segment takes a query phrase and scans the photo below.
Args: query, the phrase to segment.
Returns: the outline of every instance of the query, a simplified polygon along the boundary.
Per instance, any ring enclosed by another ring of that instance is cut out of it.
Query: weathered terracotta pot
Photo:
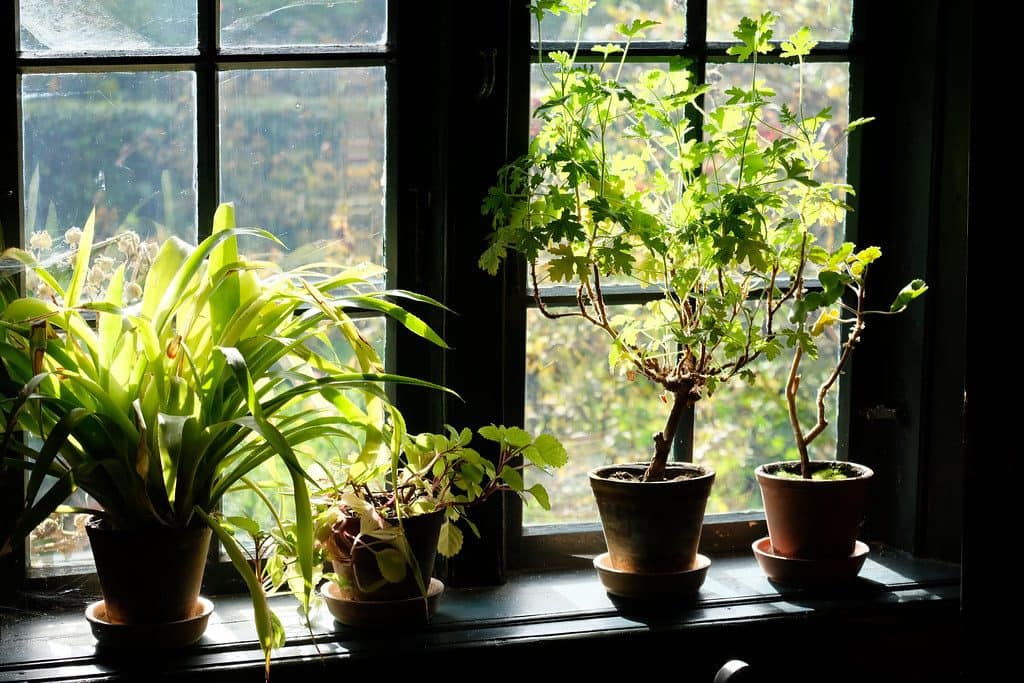
[[[210,528],[180,529],[162,527],[125,530],[110,528],[106,521],[94,517],[86,526],[103,598],[106,618],[110,623],[139,624],[167,623],[185,620],[194,615],[200,592],[211,536]]]
[[[869,467],[849,462],[812,461],[812,472],[837,465],[848,474],[848,478],[825,480],[782,477],[774,474],[783,470],[799,474],[799,462],[781,462],[765,464],[756,468],[755,474],[761,490],[772,549],[779,556],[811,560],[820,559],[842,559],[852,555],[863,520],[869,483],[873,473]]]
[[[705,508],[716,473],[709,468],[687,463],[669,463],[666,470],[666,479],[658,482],[643,482],[632,479],[615,479],[613,474],[623,472],[638,477],[646,468],[646,464],[613,465],[596,468],[590,471],[589,478],[599,511],[611,564],[617,570],[642,573],[660,573],[688,571],[694,567],[701,533]]]
[[[352,517],[337,523],[333,529],[336,547],[342,551],[340,556],[330,558],[335,572],[345,580],[346,586],[338,587],[337,594],[340,599],[375,601],[402,600],[423,596],[413,571],[409,568],[404,579],[397,583],[384,582],[373,552],[392,547],[388,542],[364,537],[354,544],[350,541],[359,531],[359,518]],[[429,584],[433,573],[438,539],[445,514],[444,510],[402,519],[403,528],[424,583]],[[382,584],[374,590],[363,590],[376,584]]]

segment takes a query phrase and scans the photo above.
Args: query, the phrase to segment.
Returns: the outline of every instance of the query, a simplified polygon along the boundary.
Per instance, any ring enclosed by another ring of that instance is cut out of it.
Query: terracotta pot
[[[599,511],[611,564],[614,569],[628,572],[659,573],[688,571],[694,567],[701,533],[705,508],[716,473],[708,468],[687,463],[668,463],[665,480],[655,482],[610,478],[617,473],[626,473],[638,478],[646,468],[646,464],[615,465],[596,468],[590,471],[589,478]]]
[[[335,572],[344,579],[347,585],[338,589],[337,594],[340,599],[373,601],[404,600],[422,596],[413,571],[409,567],[404,579],[397,583],[385,582],[374,590],[363,590],[381,582],[383,578],[378,567],[374,551],[392,547],[389,542],[363,537],[353,544],[350,540],[358,533],[359,519],[354,517],[336,524],[334,528],[336,546],[342,551],[342,556],[330,558]],[[424,582],[428,585],[433,573],[438,540],[445,513],[441,511],[404,518],[402,524],[408,541]]]
[[[135,624],[166,623],[185,620],[193,616],[199,596],[211,537],[210,528],[182,529],[162,527],[125,530],[110,528],[105,520],[94,517],[86,526],[103,598],[107,621],[112,623]]]
[[[765,464],[756,468],[755,473],[761,490],[772,549],[779,556],[803,559],[840,559],[852,556],[863,519],[869,482],[874,473],[866,466],[847,462],[825,461],[812,461],[812,472],[837,465],[849,475],[846,479],[817,480],[776,476],[776,472],[783,470],[799,474],[799,462],[785,462]]]

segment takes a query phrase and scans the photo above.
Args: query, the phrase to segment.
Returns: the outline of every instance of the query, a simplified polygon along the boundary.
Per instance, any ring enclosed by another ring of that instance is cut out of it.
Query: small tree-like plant
[[[829,147],[816,134],[830,121],[830,109],[809,114],[782,101],[758,77],[759,56],[772,51],[773,13],[741,20],[728,53],[751,65],[745,87],[732,87],[714,109],[705,102],[710,86],[697,82],[684,60],[670,60],[668,67],[641,68],[626,63],[630,46],[653,22],[637,21],[617,27],[625,42],[595,47],[595,62],[574,51],[550,53],[551,66],[543,70],[551,90],[534,112],[542,123],[526,154],[502,168],[482,207],[494,226],[479,266],[494,274],[511,250],[525,258],[537,307],[546,318],[581,317],[606,333],[610,344],[609,365],[631,379],[639,374],[653,382],[670,408],[663,429],[654,435],[654,450],[643,480],[662,480],[672,442],[685,409],[737,376],[752,379],[752,362],[762,356],[773,359],[800,333],[780,336],[777,321],[806,295],[802,268],[817,258],[813,227],[841,220],[851,187],[820,181],[819,169],[847,134],[866,120],[853,121]],[[611,315],[606,299],[607,284],[613,277],[657,292],[641,315]],[[805,27],[782,43],[781,58],[797,59],[802,80],[803,58],[816,45]],[[575,306],[567,310],[554,309],[542,299],[541,286],[562,282],[575,287]],[[540,1],[531,6],[539,23],[546,13],[575,12],[581,19],[589,3]]]

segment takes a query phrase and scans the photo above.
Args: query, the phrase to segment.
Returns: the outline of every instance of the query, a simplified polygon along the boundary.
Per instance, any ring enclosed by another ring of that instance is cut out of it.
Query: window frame
[[[848,152],[848,174],[860,191],[857,212],[848,217],[847,234],[861,242],[885,244],[887,257],[874,274],[878,290],[890,290],[908,272],[926,277],[932,289],[912,311],[874,327],[854,358],[849,381],[840,384],[840,420],[850,425],[839,447],[875,469],[876,481],[864,533],[868,538],[924,556],[958,560],[963,526],[963,423],[944,417],[962,401],[965,354],[965,313],[954,303],[964,298],[967,241],[963,173],[943,169],[965,169],[969,146],[970,97],[961,97],[972,62],[940,46],[955,44],[971,5],[962,0],[949,7],[935,0],[912,7],[855,2],[850,43],[850,116],[866,111],[879,118]],[[386,256],[397,286],[425,293],[446,303],[454,312],[418,309],[454,349],[446,352],[400,335],[387,348],[397,372],[421,376],[454,388],[463,398],[441,397],[411,387],[395,391],[412,429],[436,429],[438,425],[521,424],[524,415],[525,299],[523,264],[511,262],[494,278],[475,267],[488,227],[479,205],[498,168],[526,149],[528,114],[529,66],[533,58],[527,0],[506,0],[462,6],[451,0],[402,4],[389,0],[389,152],[389,222],[397,247]],[[524,536],[517,498],[494,497],[471,512],[483,538],[468,536],[462,552],[442,569],[452,587],[498,583],[525,566],[558,566],[601,545],[600,526]],[[0,168],[0,216],[7,245],[20,239],[20,158]],[[0,112],[0,131],[21,131],[17,88],[18,56],[12,39],[1,71],[8,85]],[[47,591],[66,585],[55,578],[25,587],[20,553],[0,560],[0,605],[23,588]],[[743,548],[742,535],[763,521],[743,518],[706,520],[704,540],[723,538],[734,548]],[[15,2],[0,4],[0,31],[18,35]],[[0,479],[0,516],[15,498],[3,492],[21,483]],[[871,408],[896,407],[898,421],[871,420]],[[699,17],[707,2],[690,0],[687,11]],[[876,377],[888,378],[890,387],[873,386]],[[910,350],[897,356],[889,350],[899,346]],[[718,50],[718,44],[697,46],[692,49]]]

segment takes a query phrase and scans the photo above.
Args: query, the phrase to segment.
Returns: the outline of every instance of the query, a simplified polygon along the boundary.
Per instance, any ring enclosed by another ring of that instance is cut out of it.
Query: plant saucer
[[[356,600],[343,597],[340,589],[334,582],[327,582],[320,589],[320,593],[335,620],[344,625],[363,627],[386,627],[393,628],[400,625],[417,626],[425,624],[435,613],[445,586],[439,579],[432,578],[428,587],[426,598],[420,595],[414,597],[395,600]]]
[[[665,599],[691,597],[697,593],[704,581],[711,562],[707,556],[698,553],[693,567],[683,571],[659,573],[630,572],[614,568],[611,564],[609,555],[606,551],[595,557],[593,563],[607,592],[614,596],[633,599]]]
[[[179,621],[167,622],[127,624],[108,621],[105,603],[101,600],[88,605],[85,611],[86,618],[89,622],[94,636],[101,646],[120,649],[135,648],[150,650],[162,650],[186,647],[196,642],[202,637],[214,608],[213,602],[200,595],[190,617]]]
[[[752,545],[753,552],[763,572],[773,581],[785,584],[808,586],[842,582],[854,579],[860,571],[869,551],[867,544],[856,540],[854,550],[848,557],[823,559],[808,559],[788,557],[776,554],[771,544],[770,537],[766,536],[755,541]]]

